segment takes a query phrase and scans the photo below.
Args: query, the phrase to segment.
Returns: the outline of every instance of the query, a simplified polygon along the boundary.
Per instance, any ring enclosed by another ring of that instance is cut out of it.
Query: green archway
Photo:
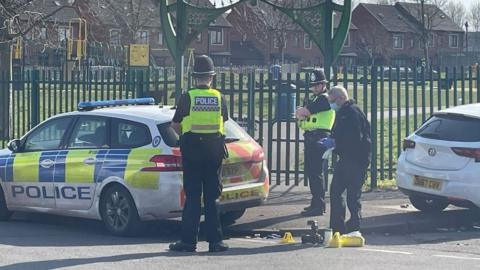
[[[352,0],[345,0],[343,5],[336,4],[331,0],[326,0],[308,1],[308,3],[301,1],[297,4],[293,1],[286,4],[282,5],[282,1],[274,0],[236,0],[236,2],[229,0],[228,5],[223,2],[228,0],[223,0],[220,8],[212,4],[208,4],[202,0],[201,4],[199,0],[160,0],[160,11],[161,25],[165,38],[167,46],[176,63],[176,92],[177,98],[183,89],[184,65],[184,56],[186,48],[195,37],[213,21],[219,16],[240,3],[249,2],[253,5],[260,1],[272,6],[287,15],[307,33],[315,44],[320,48],[325,60],[325,68],[327,79],[330,75],[330,68],[334,63],[341,51],[349,30],[351,19]],[[334,11],[341,13],[341,18],[338,27],[334,31],[333,18]]]

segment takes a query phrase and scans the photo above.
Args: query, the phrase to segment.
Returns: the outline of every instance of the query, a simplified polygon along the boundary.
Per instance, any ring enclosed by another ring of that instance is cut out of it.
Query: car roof
[[[131,106],[121,106],[102,108],[95,109],[87,111],[78,111],[56,115],[59,116],[71,116],[88,115],[92,115],[123,118],[123,117],[136,118],[141,118],[145,120],[155,120],[156,123],[165,123],[171,121],[175,112],[175,107],[171,106],[155,105],[135,105]]]
[[[459,114],[467,116],[476,118],[480,118],[480,103],[474,103],[476,104],[471,104],[458,106],[446,109],[440,111],[435,113],[436,115],[441,114]]]

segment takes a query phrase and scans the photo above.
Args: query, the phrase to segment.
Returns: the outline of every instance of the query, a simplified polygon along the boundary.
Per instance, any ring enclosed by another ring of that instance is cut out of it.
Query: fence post
[[[136,98],[140,98],[144,97],[144,79],[143,70],[136,70],[135,74],[136,76],[136,93]]]
[[[40,111],[40,97],[39,93],[40,89],[39,77],[39,70],[34,70],[32,71],[32,75],[31,102],[31,123],[30,128],[32,128],[38,125],[39,121]]]
[[[377,188],[377,146],[377,110],[378,112],[377,103],[377,84],[378,80],[377,75],[377,67],[373,66],[371,72],[371,131],[371,141],[372,145],[371,162],[371,188],[372,190]]]
[[[248,76],[248,104],[247,129],[250,136],[254,137],[255,120],[254,111],[255,102],[254,93],[255,89],[254,88],[255,83],[254,82],[254,73],[249,73]]]

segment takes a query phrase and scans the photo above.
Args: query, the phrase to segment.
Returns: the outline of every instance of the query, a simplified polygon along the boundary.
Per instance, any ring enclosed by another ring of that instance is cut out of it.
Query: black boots
[[[229,248],[227,244],[222,241],[215,243],[209,243],[209,252],[223,252],[228,250]]]
[[[181,252],[195,252],[196,250],[196,245],[192,244],[184,243],[182,241],[178,241],[169,245],[169,249],[172,251]]]
[[[196,245],[192,244],[185,243],[181,241],[179,241],[169,245],[169,249],[172,251],[179,252],[195,252],[196,250]],[[228,250],[229,248],[227,244],[222,241],[214,243],[209,243],[209,252],[223,252]]]

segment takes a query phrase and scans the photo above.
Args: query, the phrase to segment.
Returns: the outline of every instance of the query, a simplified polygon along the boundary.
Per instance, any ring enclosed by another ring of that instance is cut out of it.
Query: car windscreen
[[[248,133],[241,127],[232,120],[228,120],[224,125],[226,140],[227,142],[247,140],[249,139]],[[165,143],[166,144],[171,147],[178,147],[178,140],[179,136],[177,134],[170,125],[170,123],[164,123],[162,124],[158,124],[157,127]]]
[[[457,114],[438,114],[431,117],[415,134],[421,137],[439,140],[463,142],[480,142],[480,119],[479,119]]]

